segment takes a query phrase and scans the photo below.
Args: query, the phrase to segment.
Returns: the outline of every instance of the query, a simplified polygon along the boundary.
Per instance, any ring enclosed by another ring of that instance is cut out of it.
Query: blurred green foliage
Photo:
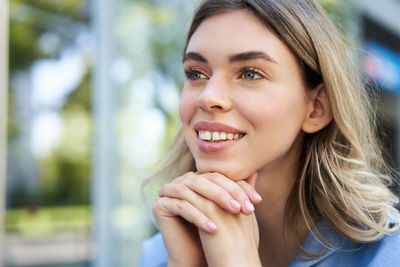
[[[352,23],[354,25],[357,14],[354,3],[354,0],[317,0],[321,5],[326,10],[330,17],[339,29],[340,30],[351,39],[355,37],[349,36],[351,33]]]
[[[86,9],[87,1],[75,0],[59,0],[55,1],[49,0],[10,0],[10,25],[9,38],[10,68],[11,76],[14,71],[29,68],[35,60],[59,56],[60,52],[73,41],[77,28],[89,22],[89,17]],[[48,32],[53,32],[59,36],[61,40],[58,47],[49,53],[44,53],[38,46],[38,40],[43,34]]]
[[[65,207],[61,208],[57,207],[51,207],[41,208],[29,207],[25,209],[15,209],[8,211],[5,220],[4,227],[6,232],[27,238],[46,237],[61,234],[69,234],[77,235],[86,233],[90,230],[91,224],[91,212],[90,207],[86,205],[87,206],[81,206]]]
[[[91,101],[90,96],[91,76],[89,72],[86,73],[78,87],[71,93],[63,106],[61,114],[63,123],[63,131],[58,144],[52,152],[47,156],[38,160],[40,175],[42,182],[41,202],[47,205],[77,205],[90,203],[90,186],[92,151],[93,121],[91,111]]]
[[[69,205],[88,204],[90,199],[90,180],[92,122],[91,107],[91,66],[88,64],[86,72],[76,89],[70,93],[62,106],[58,111],[62,120],[62,131],[60,140],[56,146],[48,155],[35,158],[39,180],[39,186],[36,192],[28,191],[24,184],[13,186],[18,190],[8,191],[8,208],[34,205],[39,206]],[[83,30],[90,32],[89,16],[87,7],[89,1],[73,0],[34,0],[10,0],[9,68],[11,81],[15,75],[22,71],[29,72],[33,64],[39,60],[60,58],[62,52],[75,44],[76,35]],[[21,146],[15,143],[21,142],[21,130],[16,122],[16,108],[15,97],[16,91],[11,82],[9,91],[8,138],[10,154],[19,156]],[[50,33],[56,40],[55,45],[46,43],[45,36]],[[23,177],[9,177],[10,183],[27,179]],[[11,160],[9,164],[14,164]]]

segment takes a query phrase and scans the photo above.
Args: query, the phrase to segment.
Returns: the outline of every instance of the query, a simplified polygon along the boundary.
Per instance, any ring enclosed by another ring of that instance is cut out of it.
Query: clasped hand
[[[207,173],[201,174],[189,172],[162,186],[158,192],[160,197],[153,206],[153,213],[157,222],[169,255],[169,266],[261,266],[258,254],[259,236],[258,228],[253,206],[261,201],[261,197],[254,189],[257,173],[252,174],[247,180],[235,182],[220,173]]]

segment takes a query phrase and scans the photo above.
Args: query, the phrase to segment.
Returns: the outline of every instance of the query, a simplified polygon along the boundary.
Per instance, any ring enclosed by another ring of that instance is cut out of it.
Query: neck
[[[294,184],[295,180],[298,175],[298,171],[299,153],[291,153],[291,155],[285,155],[285,160],[278,162],[272,167],[267,167],[259,171],[259,175],[256,186],[257,192],[263,197],[263,201],[257,205],[256,212],[257,219],[259,226],[260,239],[259,254],[263,266],[287,266],[293,258],[298,248],[293,244],[287,244],[284,238],[283,231],[286,203]],[[297,225],[293,225],[300,238],[304,238],[308,231],[304,222],[299,216]],[[291,151],[300,151],[298,148]]]
[[[296,247],[291,247],[284,241],[283,228],[285,212],[286,202],[290,192],[291,186],[286,188],[278,187],[271,187],[268,185],[276,183],[269,183],[264,180],[271,179],[278,179],[282,178],[276,176],[273,178],[259,177],[257,185],[257,191],[263,196],[263,201],[256,207],[256,214],[259,227],[260,239],[259,254],[263,266],[287,266],[296,253]]]

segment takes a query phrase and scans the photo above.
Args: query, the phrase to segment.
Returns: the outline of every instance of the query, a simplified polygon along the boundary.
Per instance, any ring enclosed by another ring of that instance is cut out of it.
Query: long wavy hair
[[[376,136],[376,120],[371,98],[364,86],[355,53],[351,53],[343,35],[337,30],[321,6],[313,0],[207,0],[199,7],[195,14],[187,37],[185,50],[192,35],[203,21],[212,16],[225,12],[237,10],[247,10],[251,12],[276,33],[297,57],[304,72],[309,89],[322,82],[329,97],[334,120],[326,127],[317,133],[306,135],[303,146],[299,172],[295,183],[287,200],[284,224],[284,236],[288,243],[294,242],[306,258],[312,258],[317,256],[303,249],[295,226],[299,217],[306,222],[307,227],[312,230],[317,219],[325,219],[338,233],[355,242],[372,242],[378,240],[386,234],[395,233],[400,227],[398,221],[399,213],[394,206],[399,200],[388,187],[394,182],[391,170],[383,160],[382,151]],[[185,142],[182,128],[172,143],[172,147],[164,162],[152,179],[163,177],[169,179],[195,170],[194,160]],[[317,232],[318,240],[327,240]],[[330,242],[321,242],[328,248]]]

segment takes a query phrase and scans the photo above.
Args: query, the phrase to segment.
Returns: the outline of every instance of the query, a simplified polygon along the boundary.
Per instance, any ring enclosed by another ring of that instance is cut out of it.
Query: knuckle
[[[244,181],[238,181],[237,183],[242,190],[246,191],[252,187],[246,182]]]
[[[188,204],[186,200],[178,200],[176,204],[176,205],[179,210],[183,210],[187,208]]]
[[[162,185],[158,190],[158,195],[161,196],[163,195],[165,187],[165,185]]]
[[[242,181],[241,181],[237,182],[237,183],[240,189],[243,193],[248,194],[249,190],[250,191],[248,186],[247,186],[246,182]]]
[[[196,174],[195,173],[191,171],[186,173],[183,175],[183,177],[188,178],[192,177]]]
[[[155,209],[159,209],[163,207],[164,205],[165,207],[166,201],[167,198],[163,197],[161,198],[160,198],[156,201],[153,203],[152,208]]]
[[[222,203],[226,201],[229,201],[230,197],[228,193],[225,191],[219,188],[217,188],[215,194],[216,192],[216,196],[215,199],[218,203]]]
[[[232,190],[231,192],[235,198],[238,197],[236,198],[241,199],[243,200],[247,199],[247,194],[245,194],[243,190],[239,185],[235,185],[231,190]]]
[[[153,215],[157,217],[157,216],[160,212],[162,208],[163,204],[162,201],[163,203],[163,199],[160,199],[156,201],[152,206],[152,211]]]
[[[213,182],[216,182],[218,179],[218,175],[220,175],[216,172],[210,172],[212,173],[208,173],[205,177],[209,180]]]
[[[240,186],[244,186],[246,182],[245,182],[241,180],[236,183]]]
[[[186,185],[182,184],[183,183],[179,183],[175,185],[175,189],[178,194],[181,195],[185,193],[187,189]]]
[[[199,179],[202,179],[199,177],[191,176],[187,178],[184,183],[187,187],[192,188],[197,188],[199,184]]]
[[[227,179],[230,180],[229,178],[221,173],[217,172],[212,172],[210,178],[215,180],[215,181],[219,180],[223,180]]]
[[[188,181],[192,182],[197,180],[200,178],[194,175],[190,175],[187,177],[187,181]]]

